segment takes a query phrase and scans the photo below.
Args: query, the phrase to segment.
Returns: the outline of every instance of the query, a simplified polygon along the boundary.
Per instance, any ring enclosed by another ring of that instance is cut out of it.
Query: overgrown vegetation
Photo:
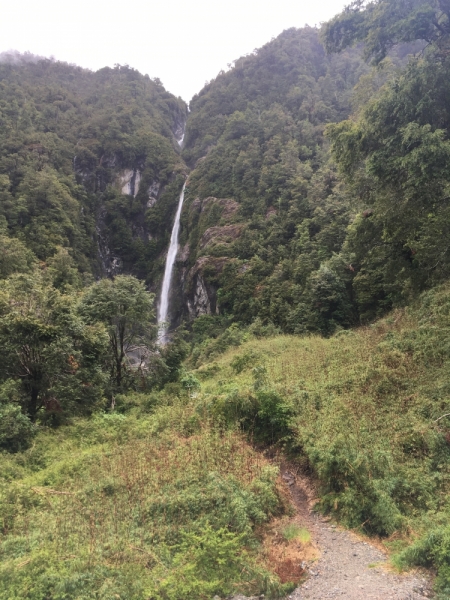
[[[180,392],[180,398],[166,395],[134,397],[135,408],[125,414],[109,413],[87,420],[78,420],[57,430],[41,429],[30,449],[21,454],[2,456],[0,598],[11,599],[109,598],[183,600],[187,598],[209,599],[215,594],[226,594],[238,589],[249,593],[264,592],[270,596],[283,592],[283,588],[258,555],[259,544],[253,529],[284,511],[284,506],[276,487],[277,470],[252,449],[239,433],[222,427],[187,403],[187,392]]]
[[[446,532],[450,478],[450,427],[448,334],[450,323],[450,289],[447,284],[426,293],[411,308],[398,310],[372,325],[358,330],[341,332],[329,338],[275,335],[259,338],[248,330],[238,344],[197,361],[197,367],[159,391],[117,395],[117,408],[58,428],[36,427],[32,447],[17,454],[2,454],[2,515],[1,578],[4,598],[61,598],[68,594],[104,598],[117,593],[120,597],[207,598],[237,590],[276,596],[284,591],[264,562],[255,528],[287,509],[274,484],[278,470],[245,440],[267,444],[285,452],[320,483],[321,510],[334,515],[348,526],[384,537],[399,566],[424,565],[439,569],[438,589],[444,599],[449,587]],[[305,532],[288,527],[283,537],[308,536]]]
[[[307,27],[303,29],[289,29],[250,56],[239,59],[230,71],[221,74],[192,99],[183,157],[195,166],[188,180],[182,236],[190,247],[186,266],[192,271],[184,292],[192,297],[192,285],[201,278],[210,298],[211,309],[235,321],[247,324],[258,318],[289,333],[321,332],[326,335],[370,318],[406,298],[411,286],[402,281],[395,286],[402,264],[390,257],[392,248],[384,243],[379,251],[384,253],[366,284],[364,272],[371,243],[376,253],[382,233],[377,229],[369,240],[367,229],[374,220],[355,216],[368,208],[366,188],[354,189],[345,182],[340,171],[340,154],[331,152],[325,130],[332,122],[345,123],[351,113],[361,111],[369,100],[381,94],[385,83],[395,79],[416,47],[404,45],[395,49],[375,73],[362,60],[360,47],[327,56],[317,29]]]
[[[384,536],[389,547],[390,536],[398,540],[391,545],[396,552],[414,542],[398,555],[398,564],[405,566],[422,565],[439,568],[438,587],[445,599],[449,591],[447,526],[449,515],[448,495],[450,491],[450,424],[448,335],[450,322],[450,288],[445,285],[428,292],[413,307],[391,313],[388,317],[362,329],[341,332],[328,339],[315,336],[304,338],[279,335],[264,339],[252,338],[201,366],[194,372],[202,382],[202,392],[196,400],[206,411],[230,424],[238,421],[252,439],[276,445],[286,451],[317,479],[320,486],[320,505],[324,512],[333,514],[349,527]]]
[[[0,63],[0,481],[0,597],[9,600],[61,600],[68,598],[181,600],[242,592],[278,597],[295,583],[276,575],[261,541],[265,524],[288,509],[276,483],[277,469],[255,449],[267,446],[287,454],[319,482],[321,508],[351,527],[384,537],[398,567],[430,566],[438,570],[437,589],[443,599],[450,596],[449,528],[450,434],[449,332],[450,328],[449,247],[449,53],[450,13],[445,2],[381,0],[367,3],[355,2],[323,28],[289,29],[215,79],[192,100],[183,158],[192,170],[187,181],[178,270],[182,291],[172,303],[174,321],[188,308],[190,323],[164,347],[157,346],[154,300],[177,199],[187,173],[176,142],[188,113],[185,104],[165,91],[161,83],[122,65],[93,72],[43,59]],[[309,534],[291,524],[279,530],[284,540],[307,539]],[[379,66],[371,70],[364,57]]]
[[[152,283],[160,268],[156,260],[167,244],[170,233],[170,222],[182,181],[174,176],[183,169],[174,135],[186,118],[186,104],[166,91],[159,80],[152,80],[126,65],[101,69],[95,73],[75,66],[45,59],[27,60],[25,56],[10,63],[3,57],[0,67],[0,226],[11,237],[20,239],[38,259],[46,261],[55,255],[60,246],[67,249],[87,282],[91,274],[104,275],[116,265]],[[128,169],[129,174],[139,171],[139,180],[123,194],[124,175]]]

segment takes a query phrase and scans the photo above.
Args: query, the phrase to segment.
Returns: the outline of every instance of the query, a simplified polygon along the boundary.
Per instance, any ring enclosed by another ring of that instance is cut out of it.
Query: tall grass
[[[447,523],[450,515],[448,500],[450,489],[450,348],[450,289],[448,285],[426,292],[413,307],[395,312],[371,326],[340,333],[331,338],[281,336],[260,340],[252,340],[216,359],[215,371],[208,374],[208,366],[202,367],[196,372],[203,381],[203,401],[210,411],[229,421],[237,418],[254,437],[265,409],[260,396],[261,391],[278,398],[274,411],[281,408],[285,419],[283,433],[278,438],[278,445],[283,447],[318,479],[322,510],[334,514],[350,527],[387,537],[401,535],[404,546],[418,539],[440,523]],[[439,548],[448,546],[440,537],[428,562],[440,568],[443,589],[450,589],[450,572]],[[423,552],[403,554],[403,564],[424,563]],[[258,388],[255,379],[255,372],[266,373]]]
[[[235,431],[220,429],[208,420],[201,420],[193,409],[180,402],[175,406],[162,408],[146,420],[147,434],[137,418],[114,415],[88,423],[80,422],[65,430],[65,445],[58,456],[56,440],[64,434],[44,432],[36,442],[41,448],[40,467],[35,464],[37,448],[22,456],[22,463],[13,480],[3,484],[1,499],[3,535],[0,551],[0,597],[5,599],[122,598],[147,598],[179,600],[187,598],[206,598],[235,591],[277,593],[281,588],[278,579],[262,567],[258,559],[258,544],[252,529],[284,509],[275,486],[277,471]]]

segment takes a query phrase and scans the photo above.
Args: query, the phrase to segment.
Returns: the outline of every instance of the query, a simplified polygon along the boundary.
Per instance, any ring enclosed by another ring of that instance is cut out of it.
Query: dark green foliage
[[[339,181],[334,164],[330,160],[323,132],[325,124],[344,119],[351,111],[352,88],[367,69],[356,50],[340,56],[326,57],[316,29],[306,28],[300,30],[290,29],[252,55],[238,60],[229,72],[221,74],[193,98],[187,129],[184,157],[191,162],[205,155],[190,175],[186,197],[190,212],[189,220],[185,221],[190,247],[189,265],[201,256],[230,257],[220,272],[211,264],[212,274],[205,277],[209,285],[218,290],[217,299],[221,314],[249,325],[256,318],[289,332],[319,329],[327,333],[337,325],[346,326],[354,320],[354,314],[347,308],[351,302],[347,280],[342,283],[337,304],[323,309],[320,317],[315,318],[315,293],[322,271],[312,276],[324,262],[340,251],[351,215],[349,198]],[[204,201],[199,215],[196,197],[208,197],[231,198],[238,203],[238,211],[224,220],[226,210],[215,215]],[[237,223],[233,239],[222,245],[200,242],[208,228],[229,224]]]
[[[242,327],[237,323],[233,323],[225,329],[223,326],[212,331],[211,337],[206,337],[207,331],[206,329],[203,334],[201,343],[195,345],[191,354],[190,360],[194,366],[199,366],[203,362],[211,359],[223,353],[231,347],[237,347],[248,338],[248,331]],[[202,324],[209,323],[205,319]]]
[[[289,30],[250,56],[238,60],[229,72],[220,74],[192,100],[184,156],[194,167],[186,194],[189,216],[185,221],[184,241],[190,241],[189,267],[208,256],[211,273],[202,273],[207,284],[216,291],[219,313],[248,325],[257,317],[288,332],[320,331],[327,335],[339,328],[375,318],[391,307],[403,304],[420,291],[448,274],[448,167],[448,102],[449,62],[445,48],[448,25],[447,9],[435,5],[402,4],[393,0],[364,4],[356,2],[322,30],[328,50],[341,53],[326,56],[316,29]],[[207,212],[206,197],[231,198],[239,205],[231,217]],[[361,47],[348,51],[351,43],[364,40],[366,53],[377,56],[378,62],[389,54],[378,71],[370,73],[360,58]],[[403,44],[423,39],[433,42],[422,58],[409,61],[409,54],[424,46]],[[223,234],[233,223],[235,232],[224,242],[209,242]],[[325,127],[332,144],[332,159],[324,131]],[[425,20],[435,32],[425,35]],[[345,121],[353,109],[355,116]]]
[[[353,265],[356,275],[353,285],[362,316],[374,317],[381,308],[409,299],[415,292],[448,276],[449,256],[447,250],[450,233],[448,229],[449,216],[448,193],[450,181],[447,168],[450,157],[448,134],[450,117],[445,99],[448,94],[450,63],[446,58],[438,62],[430,55],[424,59],[413,62],[397,80],[387,85],[383,94],[363,110],[358,122],[347,121],[329,128],[334,153],[340,165],[355,193],[364,193],[365,203],[371,208],[353,223],[347,242],[348,252],[353,255]]]
[[[251,351],[245,353],[241,355],[237,355],[232,361],[230,365],[235,373],[238,374],[245,370],[250,368],[256,363],[258,359],[258,355]]]
[[[396,558],[396,564],[402,568],[414,566],[430,567],[434,566],[438,568],[438,573],[436,581],[436,588],[438,592],[437,599],[444,600],[449,597],[450,591],[450,529],[447,524],[448,514],[442,515],[443,524],[429,531],[412,545],[399,554]]]
[[[20,402],[21,391],[19,381],[7,380],[0,386],[0,448],[15,452],[26,449],[36,433],[36,429],[27,416],[21,411]]]
[[[288,403],[275,391],[268,389],[264,389],[256,392],[257,406],[257,411],[253,423],[253,430],[256,437],[266,442],[273,443],[281,441],[285,441],[291,437],[290,422],[293,415],[293,407]]]
[[[0,341],[2,348],[2,360],[0,366],[0,379],[4,381],[12,380],[20,383],[18,401],[24,413],[34,422],[42,410],[55,415],[63,412],[92,412],[100,401],[105,379],[100,367],[101,358],[106,349],[106,338],[104,328],[98,325],[87,325],[76,313],[75,298],[61,293],[43,280],[38,272],[28,275],[16,275],[2,282],[0,288]]]
[[[109,351],[105,356],[105,364],[110,373],[113,389],[120,391],[131,384],[126,379],[133,378],[140,372],[144,374],[156,332],[153,323],[154,316],[153,307],[153,295],[146,291],[144,284],[132,276],[119,275],[113,280],[103,279],[86,290],[78,308],[79,312],[89,323],[105,325],[109,338]],[[131,357],[135,358],[136,367],[131,368],[130,363]]]
[[[447,50],[450,31],[449,6],[441,2],[417,2],[403,3],[396,0],[381,0],[364,4],[356,1],[323,27],[322,36],[328,51],[337,52],[360,40],[365,43],[365,55],[386,67],[387,61],[383,61],[389,49],[400,42],[425,41],[429,44],[419,57],[411,61],[404,70],[388,81],[374,99],[367,98],[366,103],[359,107],[358,118],[329,126],[327,132],[332,144],[332,151],[353,195],[362,199],[367,209],[352,225],[346,243],[346,252],[352,259],[355,276],[353,283],[354,298],[362,319],[373,319],[385,309],[408,301],[420,290],[448,277],[449,259],[447,249],[450,238],[448,204],[450,146],[448,140],[450,119],[448,104],[450,64]]]
[[[186,136],[186,156],[189,161],[194,161],[205,155],[208,147],[216,145],[221,135],[230,142],[228,149],[232,152],[253,149],[248,143],[248,134],[267,134],[270,138],[296,130],[307,155],[314,147],[314,126],[327,121],[336,121],[348,111],[348,104],[351,88],[365,68],[355,53],[348,54],[344,59],[333,62],[332,68],[326,57],[315,28],[305,28],[301,30],[289,29],[250,56],[235,61],[233,70],[223,73],[205,87],[191,102],[191,114]],[[254,140],[257,160],[260,150],[258,139]],[[339,95],[333,94],[337,86],[340,91]],[[247,174],[248,182],[252,181],[251,174]],[[301,128],[296,128],[297,119]],[[246,153],[248,159],[253,155]]]
[[[223,384],[220,395],[214,398],[209,407],[215,416],[225,420],[231,427],[236,422],[257,442],[266,444],[293,443],[292,420],[295,414],[293,405],[287,400],[275,389],[270,386],[267,369],[264,365],[256,362],[257,357],[251,353],[235,356],[230,366],[236,374],[248,369],[250,361],[255,365],[251,370],[253,381],[252,391],[241,391],[233,384],[228,387],[224,380],[219,383]]]
[[[177,196],[178,188],[164,197],[164,189],[171,180],[173,172],[182,168],[173,132],[185,121],[186,109],[184,102],[165,91],[161,84],[126,66],[102,69],[96,73],[66,64],[45,60],[28,61],[20,58],[14,65],[4,61],[0,66],[0,215],[5,217],[9,233],[20,239],[41,260],[47,260],[61,247],[69,249],[77,268],[82,272],[99,274],[106,265],[99,264],[97,241],[105,253],[105,245],[126,271],[145,277],[155,258],[155,250],[144,226],[147,208],[149,186],[156,185],[162,196],[158,200],[168,211],[169,217],[159,229],[158,253],[164,248],[166,228],[170,230],[171,202]],[[135,198],[121,194],[119,178],[125,169],[140,171],[141,183]]]
[[[160,361],[160,369],[151,369],[150,385],[159,388],[163,387],[168,383],[173,383],[178,381],[183,368],[183,362],[189,354],[189,346],[185,339],[185,332],[182,330],[174,333],[171,338],[170,343],[159,349]]]
[[[26,272],[30,271],[36,260],[33,254],[21,241],[16,238],[11,238],[5,235],[0,235],[0,278],[3,279],[8,277],[14,273]]]
[[[373,0],[367,3],[360,0],[355,0],[341,13],[325,24],[322,34],[327,52],[338,52],[358,42],[364,42],[364,53],[367,58],[372,58],[375,64],[380,63],[386,56],[391,48],[403,42],[414,42],[419,40],[445,47],[450,34],[450,7],[447,2],[438,0],[425,1],[421,0],[411,0],[407,3],[400,0]]]

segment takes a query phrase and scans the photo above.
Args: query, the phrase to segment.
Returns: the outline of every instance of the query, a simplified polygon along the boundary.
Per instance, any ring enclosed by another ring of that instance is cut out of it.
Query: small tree
[[[318,270],[311,275],[309,293],[310,313],[309,324],[311,328],[316,329],[325,334],[332,334],[337,326],[350,326],[352,313],[350,300],[344,282],[339,275],[335,271],[324,263]]]
[[[1,232],[0,233],[0,279],[8,278],[11,274],[19,272],[30,272],[36,260],[31,251],[27,249],[25,245],[21,241],[16,238],[11,238]]]
[[[148,355],[148,350],[155,337],[156,329],[153,324],[154,314],[153,304],[154,296],[146,291],[144,284],[132,276],[119,275],[114,280],[104,279],[89,287],[80,304],[80,313],[89,321],[93,323],[98,322],[105,324],[109,335],[109,350],[108,359],[111,378],[118,390],[122,388],[126,371],[127,357],[134,354],[140,357],[141,361],[143,356]]]
[[[87,325],[75,312],[74,297],[62,294],[44,282],[40,273],[28,275],[15,275],[0,283],[0,346],[2,350],[2,359],[0,363],[0,381],[10,380],[19,382],[19,401],[23,413],[34,422],[42,408],[55,412],[64,410],[72,412],[91,408],[101,398],[104,379],[99,363],[106,347],[107,340],[104,328],[98,325]]]

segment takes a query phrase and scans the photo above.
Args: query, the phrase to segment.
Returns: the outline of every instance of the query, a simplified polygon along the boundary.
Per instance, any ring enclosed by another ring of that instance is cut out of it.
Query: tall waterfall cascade
[[[180,196],[177,210],[171,235],[170,243],[166,261],[158,313],[159,338],[161,344],[167,343],[167,330],[169,310],[169,299],[173,269],[178,249],[178,238],[180,226],[180,220],[183,203],[186,183],[184,183]]]

